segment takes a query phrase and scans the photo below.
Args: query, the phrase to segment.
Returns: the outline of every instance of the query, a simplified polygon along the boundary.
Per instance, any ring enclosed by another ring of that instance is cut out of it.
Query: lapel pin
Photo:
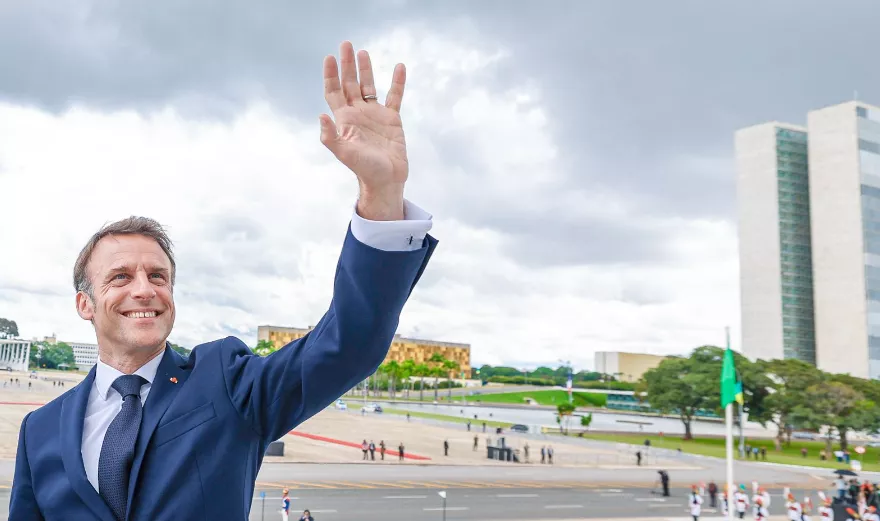
[[[176,377],[171,377],[170,379],[171,383],[172,383],[176,384],[178,381]]]

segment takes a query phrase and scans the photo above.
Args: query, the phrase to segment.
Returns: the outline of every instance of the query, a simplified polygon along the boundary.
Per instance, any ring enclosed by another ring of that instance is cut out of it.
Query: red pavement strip
[[[289,434],[302,437],[309,439],[330,443],[356,448],[360,449],[362,444],[317,435],[300,432],[292,431]],[[404,455],[404,459],[423,460],[429,460],[432,458],[406,453]],[[386,454],[392,456],[398,456],[398,451],[386,450]]]
[[[289,434],[319,441],[341,445],[361,449],[361,444],[322,436],[299,432],[291,431]],[[45,405],[44,403],[30,402],[14,402],[0,401],[0,405],[17,405],[40,406]],[[405,453],[404,456],[405,459],[420,460],[429,460],[432,458]],[[398,456],[398,451],[386,450],[386,454],[393,456]]]

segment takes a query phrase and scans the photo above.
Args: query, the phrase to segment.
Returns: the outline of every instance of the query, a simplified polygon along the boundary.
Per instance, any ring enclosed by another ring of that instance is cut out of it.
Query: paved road
[[[686,497],[689,489],[674,488],[670,497],[663,497],[649,487],[638,488],[626,487],[617,488],[593,486],[559,486],[548,484],[539,488],[466,486],[411,488],[313,488],[292,490],[292,508],[298,513],[307,508],[317,520],[402,521],[437,521],[443,516],[443,501],[437,492],[447,490],[446,520],[508,521],[527,520],[565,520],[585,518],[687,517]],[[279,520],[280,491],[276,488],[257,488],[249,521]],[[783,512],[782,489],[771,489],[773,500],[771,511],[777,515]],[[0,492],[1,511],[5,518],[9,491],[3,488]],[[707,501],[704,515],[708,517],[721,515],[717,510],[709,507]],[[260,496],[260,492],[266,492],[265,507]],[[795,493],[802,498],[804,491],[794,489]]]

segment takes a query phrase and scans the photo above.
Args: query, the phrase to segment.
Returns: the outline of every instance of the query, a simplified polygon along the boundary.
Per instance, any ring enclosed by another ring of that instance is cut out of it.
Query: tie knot
[[[130,395],[139,395],[141,386],[147,383],[147,380],[140,376],[132,374],[134,375],[124,375],[117,378],[111,386],[114,389],[122,396],[123,400]]]

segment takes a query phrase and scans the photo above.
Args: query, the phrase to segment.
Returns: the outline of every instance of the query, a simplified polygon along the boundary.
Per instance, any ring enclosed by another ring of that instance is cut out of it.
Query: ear
[[[77,312],[83,320],[93,321],[95,313],[94,304],[90,298],[83,291],[79,291],[76,296],[76,302]]]

